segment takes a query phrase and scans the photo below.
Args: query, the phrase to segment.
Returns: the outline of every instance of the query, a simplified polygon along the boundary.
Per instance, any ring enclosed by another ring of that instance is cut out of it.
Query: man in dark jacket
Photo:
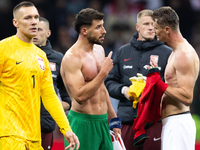
[[[66,90],[61,77],[60,72],[60,67],[63,56],[63,54],[52,49],[50,42],[47,38],[50,36],[51,32],[49,28],[49,24],[48,20],[42,17],[39,18],[37,37],[36,35],[33,39],[33,43],[39,47],[45,52],[50,63],[50,67],[52,74],[54,86],[54,88],[57,94],[59,93],[62,100],[62,103],[64,110],[68,110],[70,108],[71,102],[70,98]],[[49,150],[52,148],[53,140],[53,132],[55,128],[56,123],[55,122],[51,116],[45,108],[41,100],[41,122],[42,142],[42,146],[45,150]]]
[[[147,74],[147,65],[149,65],[150,60],[150,56],[153,56],[157,58],[162,80],[164,80],[164,73],[168,58],[172,51],[172,49],[163,43],[156,40],[152,17],[153,11],[149,10],[144,10],[139,12],[137,16],[137,20],[136,29],[138,32],[133,34],[130,43],[126,44],[119,48],[115,55],[113,60],[114,66],[108,75],[105,81],[106,86],[111,97],[115,98],[119,100],[117,114],[122,120],[122,136],[125,146],[129,150],[149,150],[151,149],[156,150],[160,150],[161,140],[160,142],[161,130],[161,126],[162,128],[161,122],[159,122],[153,126],[147,129],[147,134],[149,135],[149,139],[146,140],[143,146],[137,147],[134,146],[133,141],[134,134],[133,129],[133,122],[137,115],[137,108],[134,110],[132,100],[128,94],[129,88],[131,84],[130,77],[137,76],[137,73],[142,73],[145,77]]]

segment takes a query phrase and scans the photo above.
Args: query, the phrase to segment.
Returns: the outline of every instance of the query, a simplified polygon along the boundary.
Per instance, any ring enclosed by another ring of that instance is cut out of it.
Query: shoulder
[[[68,50],[65,54],[61,62],[61,74],[74,74],[76,71],[81,69],[82,67],[81,57],[79,56],[80,55],[73,52],[70,50]]]
[[[101,50],[104,50],[103,46],[98,44],[94,44],[94,48]]]
[[[183,44],[182,46],[177,49],[173,52],[175,57],[174,58],[175,64],[178,66],[182,66],[183,68],[187,68],[187,69],[195,67],[194,66],[194,64],[196,60],[200,60],[199,59],[196,53],[196,52],[193,47],[189,44]]]
[[[117,53],[121,55],[122,54],[126,51],[127,52],[134,50],[134,47],[133,49],[130,43],[126,43],[128,44],[123,45],[117,49]]]
[[[14,43],[12,42],[16,41],[16,37],[15,39],[14,36],[10,36],[12,37],[8,37],[4,39],[3,38],[0,42],[0,46],[1,45],[8,43]]]
[[[94,44],[93,49],[95,52],[104,53],[104,49],[102,45]]]
[[[194,50],[187,51],[183,50],[178,50],[175,56],[176,60],[181,61],[185,63],[188,61],[189,62],[195,61],[194,60],[196,56]]]
[[[41,49],[40,48],[33,44],[33,46],[35,50],[36,53],[41,56],[46,57],[46,53]]]
[[[73,68],[75,66],[79,66],[81,63],[81,58],[80,54],[78,54],[75,50],[75,52],[71,49],[69,49],[65,54],[63,57],[61,64],[62,65],[66,67],[72,67]]]
[[[105,57],[105,52],[103,46],[96,44],[94,44],[93,48],[93,52],[99,56]]]
[[[176,49],[175,48],[175,53],[176,55],[175,56],[180,59],[183,58],[184,58],[188,59],[193,60],[193,59],[196,54],[196,52],[194,48],[186,41],[178,45]]]
[[[124,45],[122,45],[119,49],[119,51],[126,50],[130,50],[131,46],[131,45],[132,44],[128,43]]]
[[[46,53],[41,49],[35,45],[33,44],[35,54],[36,52],[37,57],[38,57],[44,60],[47,65],[49,62],[47,58]]]
[[[5,59],[5,55],[6,56],[12,55],[14,50],[15,50],[15,42],[13,38],[13,37],[14,36],[10,37],[4,39],[0,41],[0,49],[1,59]]]

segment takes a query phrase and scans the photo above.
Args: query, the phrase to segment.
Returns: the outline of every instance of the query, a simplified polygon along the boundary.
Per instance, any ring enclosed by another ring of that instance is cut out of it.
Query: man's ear
[[[82,29],[81,27],[81,32],[83,35],[87,35],[87,30],[89,30],[85,27],[83,27]]]
[[[51,33],[51,30],[49,30],[47,34],[47,38],[50,37]]]
[[[13,19],[13,24],[17,29],[18,27],[18,21],[15,19]]]
[[[169,33],[171,30],[172,29],[168,26],[165,27],[165,31],[168,35]]]
[[[139,26],[137,22],[136,25],[136,31],[139,32]]]

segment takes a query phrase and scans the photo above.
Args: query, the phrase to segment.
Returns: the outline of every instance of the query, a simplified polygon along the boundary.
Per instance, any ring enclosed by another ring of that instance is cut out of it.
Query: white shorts
[[[196,129],[195,123],[190,113],[185,113],[187,114],[180,114],[174,115],[167,117],[162,120],[162,124],[161,143],[161,150],[195,150]]]

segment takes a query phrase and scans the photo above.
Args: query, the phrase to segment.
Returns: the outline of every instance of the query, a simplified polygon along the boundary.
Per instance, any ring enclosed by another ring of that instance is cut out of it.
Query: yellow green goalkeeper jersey
[[[44,52],[33,44],[23,42],[15,35],[0,41],[0,136],[7,136],[14,135],[19,136],[25,138],[29,140],[36,141],[41,140],[40,117],[40,98],[42,91],[46,95],[43,102],[48,111],[50,110],[50,114],[54,114],[53,118],[56,120],[63,132],[71,130],[59,100],[56,95],[53,86],[52,78],[49,63]]]

